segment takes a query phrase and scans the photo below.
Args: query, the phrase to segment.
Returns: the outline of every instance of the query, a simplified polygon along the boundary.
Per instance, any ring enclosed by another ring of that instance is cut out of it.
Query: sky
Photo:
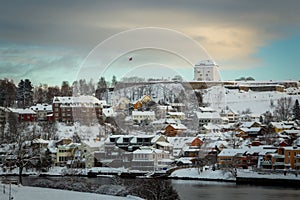
[[[221,80],[233,80],[237,78],[251,76],[258,80],[299,80],[300,70],[299,66],[300,38],[300,15],[298,11],[300,7],[300,0],[251,0],[184,0],[116,0],[112,1],[100,0],[26,0],[2,0],[0,10],[0,79],[4,78],[13,79],[16,83],[22,79],[29,78],[35,86],[39,84],[60,85],[65,79],[71,83],[79,77],[85,64],[91,55],[96,52],[100,62],[108,58],[115,61],[107,65],[111,66],[107,79],[114,74],[129,76],[135,72],[137,65],[126,71],[122,65],[126,65],[130,68],[131,63],[124,63],[132,56],[134,61],[139,60],[138,67],[142,66],[141,70],[149,68],[156,72],[157,76],[168,77],[175,74],[159,70],[159,66],[192,79],[193,71],[191,67],[182,63],[186,61],[190,64],[195,62],[198,51],[194,51],[192,42],[196,43],[205,50],[199,54],[199,61],[204,57],[212,58],[219,65]],[[158,27],[163,29],[160,36],[150,33],[135,34],[129,30],[142,29],[146,27]],[[103,74],[103,66],[95,68],[96,79]],[[155,45],[155,51],[144,50],[152,41]],[[115,35],[121,35],[125,33],[131,33],[121,40]],[[163,34],[165,30],[169,30],[169,37]],[[115,45],[105,46],[112,43],[112,39]],[[151,69],[151,64],[157,65]],[[159,54],[163,51],[168,53]]]

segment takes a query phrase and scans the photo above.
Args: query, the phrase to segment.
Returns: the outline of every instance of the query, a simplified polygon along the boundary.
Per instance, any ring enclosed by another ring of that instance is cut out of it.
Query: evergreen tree
[[[294,119],[299,120],[300,120],[300,108],[298,99],[296,99],[293,109],[293,111]]]
[[[107,99],[107,84],[104,77],[101,77],[97,85],[97,88],[95,94],[96,98],[101,99],[99,100],[103,99]]]
[[[64,96],[72,96],[72,88],[70,86],[68,81],[64,81],[62,82],[61,91],[61,95]]]
[[[46,102],[50,104],[51,103],[53,102],[53,98],[56,96],[60,96],[61,95],[60,90],[58,86],[54,86],[56,87],[48,87],[48,89],[46,95]]]
[[[18,85],[17,90],[16,100],[18,101],[18,106],[21,107],[25,108],[26,107],[32,106],[33,102],[33,87],[29,79],[25,79],[25,81],[21,80]]]
[[[115,87],[116,83],[117,85],[117,80],[115,75],[113,75],[112,80],[111,87]]]
[[[0,80],[0,106],[7,107],[9,107],[13,105],[16,99],[16,88],[15,84],[11,81],[7,79],[3,79],[5,80]]]

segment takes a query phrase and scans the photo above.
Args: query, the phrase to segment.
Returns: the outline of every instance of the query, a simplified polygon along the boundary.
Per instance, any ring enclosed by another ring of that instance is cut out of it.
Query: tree
[[[111,87],[115,87],[117,83],[117,80],[115,75],[113,75],[112,80]]]
[[[300,120],[300,108],[298,99],[296,99],[293,109],[293,111],[294,119],[299,120]]]
[[[35,103],[45,103],[47,99],[46,98],[48,86],[47,84],[42,85],[41,83],[39,86],[34,88],[33,92],[34,100]]]
[[[62,82],[61,91],[61,95],[64,96],[72,96],[72,90],[70,86],[68,81],[64,81]]]
[[[37,164],[38,160],[36,156],[39,152],[40,151],[34,151],[32,147],[33,143],[33,141],[36,137],[36,130],[35,125],[29,125],[25,123],[18,123],[17,117],[15,114],[11,114],[10,119],[9,117],[10,131],[10,140],[7,142],[10,142],[9,147],[5,160],[6,160],[5,165],[10,167],[11,168],[17,168],[19,169],[19,173],[18,175],[19,179],[19,183],[22,184],[22,179],[23,171],[25,167],[33,166]]]
[[[3,79],[5,80],[0,80],[0,106],[7,107],[9,107],[13,105],[15,101],[16,97],[16,88],[15,84],[11,81],[7,79]]]
[[[286,121],[287,120],[291,117],[292,113],[292,99],[291,97],[287,98],[288,97],[284,97],[277,100],[277,105],[275,107],[274,114],[278,119],[278,120],[282,121]]]
[[[16,100],[18,101],[18,106],[23,108],[31,106],[33,103],[33,87],[29,79],[25,79],[25,81],[21,80],[18,85],[17,90]]]
[[[46,102],[50,104],[51,103],[53,102],[53,98],[56,96],[60,96],[61,95],[60,90],[58,86],[54,86],[56,87],[48,87],[46,95]]]
[[[104,77],[101,77],[98,83],[97,84],[97,88],[95,94],[96,98],[101,99],[99,100],[103,99],[107,99],[107,84]]]

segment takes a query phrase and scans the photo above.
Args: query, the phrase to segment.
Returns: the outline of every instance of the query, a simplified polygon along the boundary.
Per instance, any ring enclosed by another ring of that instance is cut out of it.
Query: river
[[[274,186],[265,186],[243,185],[236,185],[236,183],[228,182],[213,182],[209,181],[189,180],[170,180],[173,187],[177,192],[181,200],[197,200],[201,199],[206,200],[251,200],[300,200],[300,192],[299,188],[284,187]],[[57,182],[61,182],[65,185],[72,179],[73,181],[82,183],[81,184],[76,187],[85,187],[89,185],[93,192],[93,185],[97,185],[116,184],[116,179],[97,177],[98,178],[76,177],[24,177],[23,182],[24,185],[33,185],[37,186],[41,183],[47,184],[47,180],[51,180]],[[141,179],[121,179],[131,185],[137,182],[141,181]],[[43,184],[39,186],[48,187]],[[162,181],[167,181],[165,180],[159,180]]]
[[[175,189],[178,193],[181,199],[193,200],[197,200],[201,199],[206,200],[242,200],[296,200],[300,199],[300,190],[296,188],[281,187],[265,186],[241,185],[236,185],[235,183],[221,182],[196,181],[192,180],[172,180],[172,184]]]

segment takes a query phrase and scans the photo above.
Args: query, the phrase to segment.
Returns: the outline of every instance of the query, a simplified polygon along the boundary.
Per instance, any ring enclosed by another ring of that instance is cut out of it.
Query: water
[[[293,188],[278,187],[266,186],[238,185],[234,183],[210,182],[204,181],[182,180],[172,180],[172,184],[175,189],[178,193],[181,199],[186,200],[197,200],[201,199],[208,200],[232,200],[236,199],[241,200],[284,200],[293,200],[300,199],[300,190]]]
[[[215,182],[192,180],[171,180],[172,185],[182,200],[219,200],[217,199],[224,200],[282,200],[300,200],[300,192],[299,188],[295,188],[274,186],[265,186],[243,185],[236,185],[235,183],[227,182]],[[47,177],[49,178],[41,177],[24,177],[23,182],[24,185],[34,185],[34,183],[47,183],[46,179],[47,180],[61,181],[66,184],[72,179],[73,181],[82,183],[79,187],[85,186],[88,189],[94,190],[95,186],[103,185],[108,184],[116,184],[116,180],[109,178],[105,178],[99,177],[95,178],[79,177]],[[139,184],[138,182],[143,181],[138,179],[122,179],[128,185]],[[162,183],[158,182],[156,183],[159,185]],[[164,180],[158,180],[161,181],[166,181]]]

